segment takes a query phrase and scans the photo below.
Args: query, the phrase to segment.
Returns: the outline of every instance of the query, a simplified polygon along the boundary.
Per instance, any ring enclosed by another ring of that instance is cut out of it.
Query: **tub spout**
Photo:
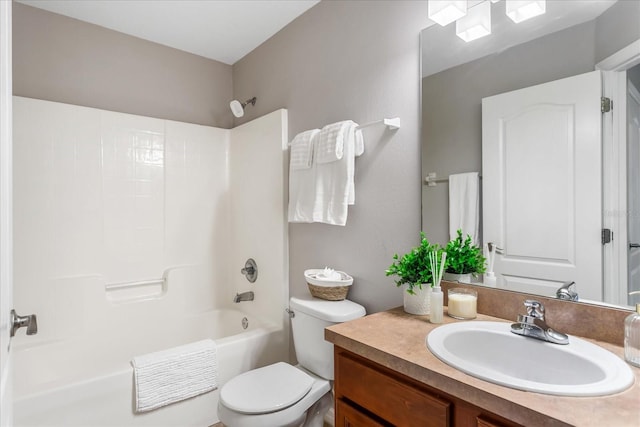
[[[234,303],[239,303],[242,301],[253,301],[254,299],[254,292],[252,291],[249,291],[241,293],[236,293],[236,294],[233,300]]]

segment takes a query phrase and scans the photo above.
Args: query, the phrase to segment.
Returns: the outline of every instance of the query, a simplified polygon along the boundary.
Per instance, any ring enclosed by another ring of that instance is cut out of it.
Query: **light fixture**
[[[456,21],[456,35],[466,42],[468,42],[485,36],[491,34],[491,2],[485,1],[476,5],[468,10],[466,15]]]
[[[516,23],[519,23],[523,21],[545,13],[546,9],[546,0],[506,0],[506,15]]]
[[[428,3],[428,18],[442,26],[445,26],[454,21],[466,15],[467,11],[467,0],[430,0]]]

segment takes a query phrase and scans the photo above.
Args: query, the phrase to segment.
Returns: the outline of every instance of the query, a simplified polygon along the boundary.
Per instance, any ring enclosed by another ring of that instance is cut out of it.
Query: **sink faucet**
[[[511,324],[511,332],[528,337],[534,338],[552,343],[565,345],[569,343],[569,337],[565,334],[555,331],[547,325],[544,319],[544,307],[540,302],[533,300],[525,300],[524,304],[527,311],[527,315],[523,315],[519,314],[517,318],[517,323]]]
[[[566,281],[556,292],[556,296],[558,299],[572,301],[578,301],[578,294],[576,290],[576,286],[575,282],[571,281]]]
[[[234,303],[239,303],[242,301],[253,301],[254,299],[254,292],[252,291],[249,291],[241,293],[236,293],[236,294],[233,300]]]

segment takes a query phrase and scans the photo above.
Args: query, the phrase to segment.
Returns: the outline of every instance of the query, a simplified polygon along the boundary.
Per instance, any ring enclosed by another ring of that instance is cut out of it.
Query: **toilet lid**
[[[286,363],[279,362],[268,366],[246,372],[232,379],[223,386],[220,393],[221,403],[231,410],[246,414],[258,414],[278,411],[286,408],[296,403],[309,392],[314,381],[312,377],[300,370]]]

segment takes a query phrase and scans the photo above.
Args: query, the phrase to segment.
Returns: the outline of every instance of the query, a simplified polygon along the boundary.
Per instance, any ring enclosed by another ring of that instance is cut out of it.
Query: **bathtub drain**
[[[247,317],[244,317],[242,320],[242,325],[243,329],[247,329],[249,325],[249,321],[248,321]]]

